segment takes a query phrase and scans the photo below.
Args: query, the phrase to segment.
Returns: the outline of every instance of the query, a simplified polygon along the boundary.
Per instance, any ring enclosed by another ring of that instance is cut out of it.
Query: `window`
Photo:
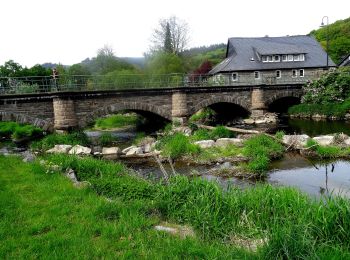
[[[267,56],[262,56],[262,60],[263,62],[267,62],[268,60],[267,61]]]
[[[237,81],[238,79],[238,73],[232,73],[231,76],[232,81]]]
[[[297,77],[297,70],[293,69],[292,72],[292,77]]]
[[[280,70],[276,70],[276,78],[281,78],[281,71]]]
[[[293,61],[293,55],[288,55],[288,61]]]
[[[274,55],[274,60],[275,62],[279,62],[280,60],[280,56],[278,55]]]
[[[255,71],[254,74],[254,78],[256,79],[260,79],[260,72],[259,71]]]
[[[300,77],[304,77],[304,69],[300,69],[299,71],[299,75]]]
[[[299,57],[301,56],[298,55],[293,55],[294,62],[295,61],[299,61]]]
[[[282,55],[282,61],[285,62],[287,61],[287,55]]]
[[[304,61],[305,59],[305,58],[304,54],[300,54],[300,58],[299,59],[300,61]]]

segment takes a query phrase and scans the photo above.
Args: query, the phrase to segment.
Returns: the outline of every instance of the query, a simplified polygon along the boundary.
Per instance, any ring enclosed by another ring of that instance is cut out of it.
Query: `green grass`
[[[156,148],[161,150],[163,154],[163,155],[168,156],[173,159],[177,159],[186,155],[194,155],[199,154],[200,150],[199,146],[192,143],[190,141],[189,137],[188,137],[183,134],[179,133],[175,133],[174,135],[168,135],[160,139],[158,144],[157,144]]]
[[[194,158],[196,162],[202,163],[206,163],[215,162],[219,159],[223,158],[227,158],[234,157],[242,153],[242,148],[236,146],[232,144],[230,144],[224,147],[212,147],[205,149],[201,149],[200,153]]]
[[[283,146],[271,137],[266,135],[262,134],[253,137],[245,141],[244,145],[243,154],[251,159],[248,164],[244,167],[250,172],[261,175],[265,174],[268,169],[270,160],[281,157],[283,154],[284,150]]]
[[[108,132],[103,132],[99,138],[98,139],[98,143],[102,146],[110,146],[114,144],[118,139],[116,137],[112,136],[112,134]]]
[[[199,129],[195,131],[191,137],[192,142],[193,141],[206,140],[211,139],[215,140],[221,138],[231,138],[235,137],[235,133],[229,130],[223,126],[218,126],[211,130],[203,129]]]
[[[36,141],[32,142],[31,147],[33,149],[39,151],[45,151],[53,147],[58,144],[77,145],[89,146],[90,142],[87,136],[82,132],[72,132],[74,133],[60,134],[51,134],[38,141]]]
[[[23,138],[36,138],[42,135],[43,133],[42,129],[39,128],[32,125],[26,124],[19,124],[15,122],[0,122],[0,137],[7,138],[7,139],[11,138],[15,140],[19,140]]]
[[[297,115],[303,117],[309,117],[316,114],[320,115],[324,115],[328,117],[333,116],[335,116],[339,118],[343,118],[345,114],[349,112],[350,108],[350,99],[348,99],[341,103],[340,103],[314,104],[309,104],[305,103],[293,106],[288,109],[288,113],[291,115]]]
[[[0,156],[0,221],[0,259],[31,259],[35,258],[48,259],[188,259],[216,259],[222,257],[227,259],[232,257],[245,258],[250,255],[240,250],[236,250],[216,242],[212,243],[193,238],[182,239],[154,230],[153,226],[160,221],[159,217],[151,211],[150,201],[141,201],[125,202],[118,198],[112,202],[108,202],[89,189],[77,189],[64,177],[57,173],[46,173],[45,169],[36,164],[24,164],[20,159]]]
[[[337,146],[322,146],[312,139],[309,139],[307,142],[306,147],[315,152],[317,156],[323,159],[328,159],[326,158],[332,159],[344,157],[348,157],[350,154],[350,150],[347,146],[346,148]]]
[[[64,155],[56,155],[45,158],[64,167],[74,168],[80,180],[91,181],[94,192],[89,189],[75,189],[69,181],[58,173],[47,172],[42,166],[35,164],[23,164],[20,159],[0,156],[0,201],[2,206],[0,210],[0,258],[10,258],[101,258],[136,259],[140,258],[153,259],[223,259],[324,259],[330,257],[334,259],[345,259],[350,257],[350,204],[347,199],[333,198],[315,201],[292,188],[279,188],[268,185],[258,185],[251,189],[242,190],[234,188],[224,191],[214,182],[180,176],[171,179],[169,185],[153,185],[128,174],[126,168],[120,164],[89,158],[81,158]],[[184,240],[153,230],[153,225],[163,220],[190,225],[195,229],[198,238],[188,238]],[[257,238],[266,238],[268,242],[255,253],[243,251],[235,246],[235,237],[240,237],[246,240]],[[114,198],[112,203],[96,195],[96,193]],[[151,187],[152,191],[142,188],[138,189],[135,196],[134,186]],[[105,187],[109,182],[109,192],[105,194]],[[104,184],[100,186],[94,184],[100,181]]]
[[[119,128],[127,126],[132,126],[137,124],[139,120],[137,115],[135,114],[116,114],[105,118],[101,118],[97,119],[94,128],[97,129],[102,129],[102,130],[106,129],[110,129]]]

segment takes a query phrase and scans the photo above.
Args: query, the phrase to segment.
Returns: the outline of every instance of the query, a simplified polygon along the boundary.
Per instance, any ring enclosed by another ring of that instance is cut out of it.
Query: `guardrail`
[[[230,86],[247,86],[293,84],[303,84],[315,78],[315,77],[278,78],[274,77],[263,77],[263,75],[258,79],[247,79],[232,80],[231,74],[222,74],[213,76],[209,75],[179,74],[156,75],[136,74],[131,75],[106,75],[102,76],[70,75],[60,75],[56,78],[49,76],[13,77],[0,77],[0,94],[4,95],[9,94],[19,94],[42,93],[76,91],[120,90],[125,89],[165,88],[193,87]]]

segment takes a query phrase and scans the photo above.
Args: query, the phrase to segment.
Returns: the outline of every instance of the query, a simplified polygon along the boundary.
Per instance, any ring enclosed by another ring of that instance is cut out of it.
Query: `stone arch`
[[[103,107],[88,114],[81,119],[79,119],[79,125],[80,127],[84,127],[93,122],[97,119],[96,118],[124,110],[141,111],[150,112],[171,121],[171,111],[167,111],[158,106],[158,107],[150,104],[137,102],[119,102],[116,104],[114,104]]]
[[[46,131],[52,132],[54,128],[54,125],[52,120],[47,120],[29,116],[29,115],[19,113],[5,112],[0,112],[0,121],[13,121],[22,124],[30,124],[40,128]]]
[[[302,95],[302,91],[301,90],[295,91],[296,90],[292,91],[278,91],[274,92],[274,94],[270,96],[270,97],[265,100],[265,104],[267,107],[271,105],[274,102],[280,99],[285,98],[290,98],[288,97],[294,98],[298,98],[300,99]]]
[[[216,96],[203,100],[189,110],[189,114],[192,115],[202,109],[211,105],[218,103],[229,103],[240,106],[249,112],[251,111],[250,107],[250,103],[249,103],[244,100],[240,98],[228,96],[219,96],[215,97]]]

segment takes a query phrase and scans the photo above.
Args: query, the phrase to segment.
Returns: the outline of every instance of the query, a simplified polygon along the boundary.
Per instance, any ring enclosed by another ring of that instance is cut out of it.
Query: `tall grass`
[[[249,158],[250,162],[246,165],[246,169],[251,172],[261,175],[265,173],[268,169],[269,163],[271,159],[282,157],[284,150],[283,146],[271,137],[261,134],[263,135],[258,135],[251,138],[245,141],[244,145],[243,154]]]
[[[116,114],[105,118],[101,118],[97,119],[94,127],[98,129],[110,129],[123,127],[127,126],[136,125],[139,120],[137,115],[135,114]]]
[[[84,132],[72,132],[74,133],[60,134],[51,134],[38,141],[34,141],[31,145],[31,148],[35,150],[41,151],[45,151],[53,147],[58,144],[77,145],[81,145],[86,146],[90,145],[90,141]]]
[[[32,125],[24,124],[19,124],[15,122],[0,122],[0,137],[7,138],[11,138],[17,140],[24,138],[36,138],[42,135],[43,133],[42,129],[39,128]]]
[[[156,147],[158,149],[162,150],[162,153],[166,156],[168,156],[173,159],[177,159],[183,156],[188,155],[193,155],[197,154],[201,151],[200,150],[199,146],[191,143],[188,137],[183,134],[179,133],[175,133],[174,135],[170,135],[166,136],[159,140],[159,142]]]
[[[217,140],[215,139],[224,138],[230,138],[235,137],[235,133],[229,130],[223,126],[218,126],[211,130],[203,129],[199,129],[195,131],[191,137],[191,140],[195,141],[212,139]]]

